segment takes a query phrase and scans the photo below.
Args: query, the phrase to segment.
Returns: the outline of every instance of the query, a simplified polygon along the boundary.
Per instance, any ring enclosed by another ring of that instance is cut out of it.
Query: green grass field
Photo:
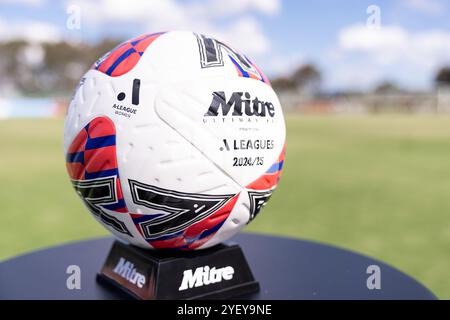
[[[290,115],[287,119],[288,138],[286,163],[280,185],[266,208],[246,230],[251,232],[268,233],[316,240],[351,249],[383,260],[417,278],[441,298],[450,298],[450,118],[430,116],[397,116],[319,117]],[[109,234],[88,213],[72,189],[66,176],[62,148],[63,120],[0,120],[0,204],[0,260],[35,249],[70,241]]]

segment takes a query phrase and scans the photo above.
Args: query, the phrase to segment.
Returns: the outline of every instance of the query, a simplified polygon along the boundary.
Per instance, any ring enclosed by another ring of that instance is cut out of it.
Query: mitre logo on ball
[[[229,114],[232,107],[233,109],[232,116],[254,116],[265,117],[267,115],[274,118],[275,113],[275,109],[272,103],[261,101],[256,97],[252,100],[250,94],[247,92],[233,92],[229,100],[227,100],[224,91],[213,92],[213,99],[208,110],[205,114],[205,116],[218,116],[219,114],[218,110],[222,109],[222,115],[225,116]]]
[[[285,124],[279,100],[266,77],[253,61],[232,47],[214,38],[186,31],[172,31],[147,34],[124,42],[99,59],[82,78],[71,101],[65,123],[64,147],[67,170],[74,188],[95,219],[119,238],[142,248],[190,250],[207,248],[226,240],[255,218],[270,198],[279,181],[284,162],[285,148]],[[135,281],[136,273],[129,277],[125,261],[116,271]],[[196,282],[196,270],[193,274],[186,283]]]

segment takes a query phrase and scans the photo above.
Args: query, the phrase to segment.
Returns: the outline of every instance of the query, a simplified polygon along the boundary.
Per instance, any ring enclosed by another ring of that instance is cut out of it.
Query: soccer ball
[[[285,148],[285,125],[280,103],[268,80],[257,66],[248,58],[223,42],[204,35],[182,31],[173,31],[143,35],[123,43],[99,59],[82,78],[72,98],[65,123],[64,147],[67,168],[73,187],[95,218],[116,236],[130,243],[144,248],[193,250],[210,247],[231,237],[254,218],[266,203],[277,185],[283,167]]]

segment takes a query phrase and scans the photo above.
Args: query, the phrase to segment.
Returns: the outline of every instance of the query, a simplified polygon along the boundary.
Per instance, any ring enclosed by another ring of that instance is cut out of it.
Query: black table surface
[[[229,243],[238,243],[242,248],[255,277],[260,283],[261,289],[259,293],[243,297],[247,299],[436,299],[432,292],[411,277],[384,263],[366,256],[346,250],[315,242],[270,236],[241,233],[233,238]],[[96,282],[95,277],[105,260],[114,239],[109,237],[62,245],[16,257],[0,263],[0,299],[122,299],[127,297],[123,294]],[[81,272],[81,289],[68,290],[65,282],[69,276],[66,272],[68,265],[79,265]],[[381,289],[368,290],[367,283],[368,275],[367,268],[372,265],[379,265],[381,278]]]

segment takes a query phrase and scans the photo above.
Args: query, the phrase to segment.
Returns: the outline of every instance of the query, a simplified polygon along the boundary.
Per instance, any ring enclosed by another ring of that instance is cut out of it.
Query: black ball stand
[[[230,298],[259,291],[259,284],[254,278],[240,246],[221,244],[207,249],[189,252],[170,250],[145,250],[116,240],[112,246],[108,256],[100,272],[97,276],[97,281],[103,284],[111,286],[126,293],[135,298],[144,300],[167,299],[221,299]]]

